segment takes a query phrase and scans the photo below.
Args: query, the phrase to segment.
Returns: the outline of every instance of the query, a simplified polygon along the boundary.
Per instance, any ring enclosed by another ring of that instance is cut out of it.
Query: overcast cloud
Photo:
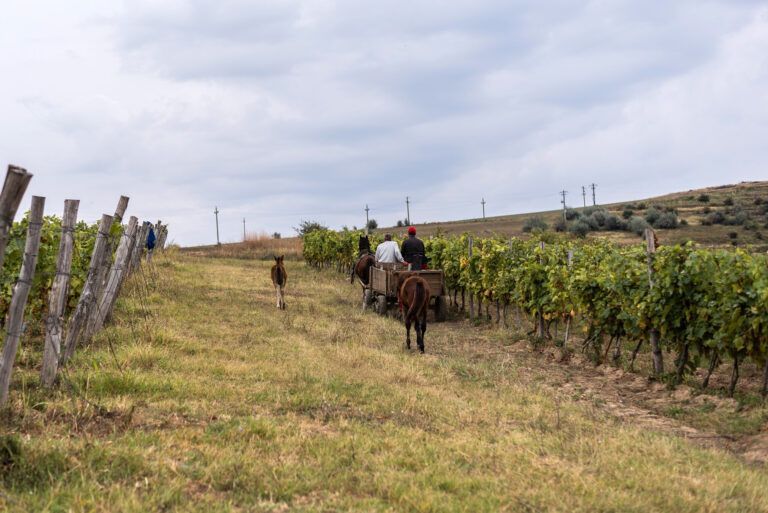
[[[28,192],[48,197],[47,212],[61,214],[64,198],[81,198],[80,217],[92,221],[113,210],[120,193],[131,197],[128,213],[146,219],[162,219],[171,225],[170,238],[185,246],[215,242],[214,206],[219,207],[222,241],[240,241],[245,217],[248,231],[290,234],[302,219],[318,220],[334,228],[364,224],[366,203],[382,226],[405,217],[405,196],[411,197],[411,219],[418,223],[480,216],[483,197],[488,216],[559,208],[558,190],[569,190],[569,204],[581,205],[581,186],[597,182],[597,202],[620,201],[711,185],[765,179],[768,162],[768,2],[679,0],[674,2],[488,0],[363,2],[348,0],[61,2],[7,2],[0,18],[0,164],[22,165],[35,175]]]

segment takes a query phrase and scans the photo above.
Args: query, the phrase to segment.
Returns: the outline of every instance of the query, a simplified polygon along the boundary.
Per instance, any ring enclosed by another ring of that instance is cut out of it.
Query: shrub
[[[678,223],[676,214],[672,212],[664,212],[653,224],[653,228],[664,229],[674,229],[678,227]]]
[[[272,238],[275,239],[281,239],[281,234],[279,232],[275,232],[272,234]]]
[[[755,238],[758,240],[762,240],[763,238],[763,237],[762,233],[758,231],[758,232],[755,233]]]
[[[745,229],[755,231],[759,229],[759,224],[755,221],[749,221],[745,222],[744,227]]]
[[[698,201],[701,202],[706,203],[710,201],[710,196],[706,194],[701,194],[700,196],[699,194]]]
[[[536,216],[525,219],[523,228],[523,232],[527,233],[532,231],[536,229],[543,231],[549,227],[542,217]]]
[[[595,219],[594,212],[593,214],[586,217],[582,217],[581,220],[583,220],[590,228],[590,230],[594,231],[599,230],[600,226],[600,224],[596,218]]]
[[[368,222],[367,228],[370,230],[374,230],[374,229],[378,228],[378,224],[376,220],[374,219],[370,219]]]
[[[626,210],[635,210],[638,208],[636,204],[632,203],[627,203],[629,204],[626,204],[622,207]]]
[[[683,219],[680,219],[679,224],[682,226],[687,226],[689,224],[687,220]]]
[[[654,206],[647,210],[645,217],[645,220],[651,225],[655,223],[660,217],[662,215],[661,210]]]
[[[743,225],[747,221],[749,217],[747,212],[743,210],[738,210],[735,214],[733,218],[733,224],[736,225]]]
[[[590,206],[582,209],[582,216],[584,217],[589,216],[593,213],[599,210],[602,210],[602,207],[596,206]]]
[[[705,206],[702,210],[703,213],[707,214],[711,212],[711,208],[709,206]]]
[[[556,232],[563,232],[567,231],[568,228],[567,223],[564,219],[560,218],[554,223],[553,227]]]
[[[608,230],[614,230],[623,231],[627,229],[627,222],[615,214],[611,214],[606,217],[604,226]]]
[[[577,209],[573,208],[568,208],[566,211],[566,218],[567,220],[571,220],[578,219],[581,215],[581,214]]]
[[[731,239],[735,239],[738,238],[738,232],[729,232],[728,235]]]
[[[732,197],[729,197],[725,199],[723,204],[727,206],[732,206],[734,205],[734,201]]]
[[[638,204],[637,207],[638,210],[645,210],[647,207],[646,203],[642,202]]]
[[[627,219],[631,218],[634,214],[633,210],[629,209],[625,209],[622,213],[622,217],[625,219]]]
[[[760,205],[764,203],[764,200],[761,198],[759,197],[754,200],[754,205]]]
[[[644,218],[637,216],[633,216],[628,223],[628,230],[637,234],[637,235],[641,235],[644,233],[645,229],[649,227],[648,222]]]
[[[605,220],[608,215],[608,212],[602,209],[596,211],[591,214],[591,217],[597,222],[599,226],[603,226],[605,224]]]
[[[591,227],[589,223],[587,223],[584,219],[580,219],[573,223],[570,228],[570,232],[580,237],[584,237],[591,231]]]
[[[303,237],[309,233],[318,230],[327,230],[328,228],[316,221],[302,220],[300,223],[299,227],[294,227],[294,230],[298,233],[299,237]]]
[[[708,221],[708,225],[717,224],[724,224],[726,220],[726,216],[720,211],[716,211],[711,213],[706,216],[706,220]]]

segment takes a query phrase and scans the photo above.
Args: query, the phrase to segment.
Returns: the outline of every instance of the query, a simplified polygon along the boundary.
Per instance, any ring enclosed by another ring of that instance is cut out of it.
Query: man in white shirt
[[[400,251],[398,244],[391,240],[391,234],[385,234],[384,238],[384,242],[378,245],[375,255],[375,261],[383,263],[394,263],[398,262],[403,263],[405,262]]]

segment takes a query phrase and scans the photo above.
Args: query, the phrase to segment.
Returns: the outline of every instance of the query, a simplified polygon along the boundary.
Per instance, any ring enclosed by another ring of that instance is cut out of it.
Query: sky
[[[405,218],[407,196],[413,223],[481,217],[483,198],[487,216],[557,209],[564,189],[568,206],[582,206],[582,187],[595,182],[597,203],[626,201],[707,186],[768,178],[768,1],[724,0],[629,1],[419,0],[381,2],[342,0],[207,0],[35,2],[5,1],[0,25],[0,165],[17,164],[34,174],[20,211],[29,209],[30,195],[46,196],[46,213],[62,215],[64,198],[81,199],[79,218],[92,222],[113,211],[121,194],[131,198],[126,214],[169,224],[169,241],[185,246],[216,243],[215,207],[222,242],[240,242],[245,232],[291,235],[302,220],[317,221],[334,229],[365,225],[365,206],[382,227]]]

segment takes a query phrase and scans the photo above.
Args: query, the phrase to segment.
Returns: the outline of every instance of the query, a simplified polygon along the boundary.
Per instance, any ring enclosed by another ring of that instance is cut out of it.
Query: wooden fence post
[[[470,289],[469,294],[469,316],[470,318],[474,316],[474,296],[472,291]],[[473,237],[469,235],[468,240],[469,244],[468,249],[468,258],[470,261],[472,257],[473,245]]]
[[[97,301],[96,292],[96,281],[99,277],[98,271],[107,248],[110,231],[113,221],[113,216],[104,214],[101,219],[85,283],[75,311],[69,321],[67,331],[64,348],[60,360],[60,365],[64,365],[74,355],[77,344],[90,313]]]
[[[63,320],[70,281],[70,274],[74,245],[74,232],[80,200],[65,200],[65,205],[62,223],[62,229],[56,271],[49,297],[49,305],[46,326],[46,337],[44,347],[41,377],[41,383],[46,387],[51,387],[55,380],[61,345]]]
[[[539,307],[537,323],[538,329],[537,328],[539,338],[545,338],[545,330],[543,314],[540,307]],[[543,265],[544,261],[543,252],[546,247],[545,241],[540,241],[539,248],[542,250],[542,254],[539,255],[539,263]]]
[[[29,173],[24,169],[16,166],[9,165],[2,191],[0,194],[0,268],[1,270],[9,235],[13,222],[14,218],[27,187],[33,175]]]
[[[657,376],[663,374],[664,370],[663,358],[663,354],[660,348],[660,333],[655,327],[651,326],[650,331],[650,341],[652,349],[654,372]],[[656,249],[656,240],[654,231],[650,228],[646,228],[645,233],[647,248],[647,260],[649,279],[650,289],[654,288],[654,276],[655,272],[653,268],[653,259]]]
[[[110,271],[105,289],[94,315],[90,318],[94,321],[89,327],[87,335],[89,339],[95,335],[101,328],[106,318],[111,312],[114,305],[125,275],[134,244],[136,243],[136,232],[138,220],[135,216],[132,216],[121,238],[117,251],[115,261]]]
[[[137,230],[136,243],[134,244],[130,259],[129,268],[129,274],[132,274],[140,264],[145,244],[148,236],[149,226],[145,221]]]
[[[19,340],[22,333],[24,311],[33,280],[37,261],[44,210],[45,197],[32,196],[32,203],[22,264],[18,280],[14,288],[7,321],[5,342],[0,360],[0,406],[4,407],[7,403],[7,397],[12,370],[18,348]]]
[[[569,332],[571,320],[571,316],[570,311],[567,316],[567,320],[563,345],[563,349],[566,349],[569,336]],[[572,266],[574,253],[573,249],[569,249],[568,252],[568,263],[567,263],[569,274]]]
[[[107,248],[102,259],[101,264],[98,270],[98,278],[96,282],[96,292],[95,294],[97,299],[101,297],[106,283],[106,278],[112,262],[112,258],[114,247],[114,240],[111,236],[106,243],[108,243]],[[129,202],[129,197],[125,196],[121,196],[115,210],[113,222],[121,223]],[[111,226],[110,228],[110,235],[111,233]]]

